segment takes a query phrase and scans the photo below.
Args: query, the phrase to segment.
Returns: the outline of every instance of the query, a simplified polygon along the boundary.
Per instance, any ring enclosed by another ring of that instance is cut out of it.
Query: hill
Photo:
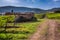
[[[53,12],[58,10],[59,12],[60,10],[60,8],[54,8],[46,10],[48,12]]]
[[[0,7],[0,12],[11,12],[12,9],[14,12],[32,12],[39,13],[45,10],[42,9],[34,8],[23,7],[19,7],[11,6],[3,6],[5,7]]]
[[[2,6],[4,7],[0,7],[0,13],[7,12],[11,12],[12,9],[14,12],[29,12],[40,13],[52,12],[57,11],[55,10],[60,10],[60,8],[54,8],[46,10],[37,8],[32,8],[26,7],[22,7],[10,6]]]

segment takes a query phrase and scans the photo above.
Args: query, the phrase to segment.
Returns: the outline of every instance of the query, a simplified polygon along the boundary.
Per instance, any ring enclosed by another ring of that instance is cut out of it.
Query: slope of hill
[[[12,9],[14,12],[32,12],[39,13],[45,10],[42,9],[34,8],[23,7],[19,7],[9,6],[3,6],[5,7],[0,7],[0,12],[11,12]]]
[[[54,8],[46,10],[46,11],[51,12],[58,11],[56,10],[60,11],[60,7],[58,8]]]
[[[14,12],[29,12],[40,13],[52,12],[57,11],[55,10],[60,10],[60,6],[59,8],[54,8],[46,10],[37,8],[31,8],[25,7],[21,7],[9,6],[2,6],[4,7],[0,7],[0,13],[7,12],[11,12],[12,9]]]

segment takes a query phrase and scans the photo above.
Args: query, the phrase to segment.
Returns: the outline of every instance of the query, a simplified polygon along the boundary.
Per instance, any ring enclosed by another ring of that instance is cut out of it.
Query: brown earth
[[[38,26],[37,31],[28,39],[31,40],[60,40],[60,36],[58,34],[57,29],[58,23],[54,20],[47,20],[45,21]]]
[[[56,36],[56,40],[60,40],[60,31],[57,30],[60,30],[60,22],[58,20],[58,22],[57,25],[58,23],[56,30],[55,35],[56,33],[55,38]]]

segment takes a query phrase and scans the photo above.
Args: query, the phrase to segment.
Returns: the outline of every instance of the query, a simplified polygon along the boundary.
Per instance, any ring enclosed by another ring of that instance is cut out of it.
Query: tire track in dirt
[[[45,36],[44,38],[45,34],[44,33],[47,27],[48,22],[46,21],[39,25],[38,29],[37,27],[37,31],[28,39],[31,40],[45,40]]]
[[[56,37],[55,38],[56,33],[55,35],[56,31],[57,24],[55,20],[49,20],[48,24],[49,30],[48,28],[47,40],[57,40],[55,39]]]
[[[31,36],[29,40],[56,40],[56,35],[55,37],[56,33],[55,35],[56,32],[57,24],[55,20],[48,20],[50,19],[47,20],[41,24],[39,26],[37,29],[37,31]]]
[[[60,30],[59,32],[60,28],[60,22],[58,20],[57,23],[58,24],[56,28],[56,32],[55,35],[56,33],[55,37],[57,38],[54,39],[59,40],[60,40]]]

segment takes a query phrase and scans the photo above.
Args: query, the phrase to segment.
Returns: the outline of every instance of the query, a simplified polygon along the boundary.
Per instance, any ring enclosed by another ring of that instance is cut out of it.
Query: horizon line
[[[47,10],[55,8],[60,8],[60,7],[55,7],[47,9],[39,8],[36,7],[36,10],[37,9]],[[31,7],[23,6],[9,6],[12,7],[22,7],[31,8],[35,8],[35,7]],[[0,6],[1,7],[10,7],[8,6]]]

